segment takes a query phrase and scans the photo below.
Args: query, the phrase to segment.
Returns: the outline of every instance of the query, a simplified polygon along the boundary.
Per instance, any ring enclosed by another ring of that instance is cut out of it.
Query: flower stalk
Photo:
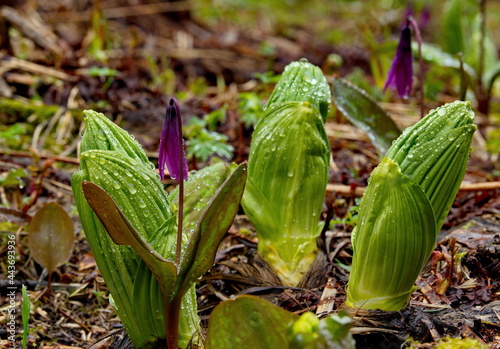
[[[416,22],[414,18],[411,15],[408,20],[414,31],[417,42],[418,48],[419,71],[420,92],[419,97],[420,95],[420,118],[422,119],[424,116],[424,73],[423,60],[421,51],[422,41],[420,31]]]

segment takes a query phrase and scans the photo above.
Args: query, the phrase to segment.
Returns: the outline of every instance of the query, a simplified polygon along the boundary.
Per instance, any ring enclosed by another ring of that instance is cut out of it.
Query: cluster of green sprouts
[[[170,194],[166,193],[158,175],[137,142],[103,115],[92,111],[85,111],[86,130],[81,143],[81,170],[74,175],[72,185],[82,225],[101,272],[109,288],[114,305],[134,345],[139,348],[161,348],[165,340],[168,348],[185,348],[200,330],[194,284],[213,264],[219,243],[231,225],[240,203],[258,232],[258,251],[276,272],[284,285],[296,286],[314,259],[317,248],[316,242],[323,225],[320,219],[328,178],[330,149],[324,126],[331,99],[330,86],[319,68],[305,61],[292,62],[285,70],[258,121],[252,140],[248,165],[228,165],[219,163],[192,174],[184,186],[187,170],[182,161],[182,141],[178,138],[172,147],[165,145],[179,160],[160,154],[160,173],[163,177],[163,166],[173,163],[181,185]],[[469,102],[455,102],[432,111],[418,123],[401,132],[393,125],[372,135],[383,158],[372,174],[361,202],[352,241],[354,253],[346,304],[352,307],[398,311],[407,305],[417,277],[435,245],[437,234],[450,208],[466,169],[472,136],[476,128]],[[231,302],[212,314],[206,344],[208,348],[229,348],[232,344],[223,339],[230,333],[241,332],[236,338],[244,344],[252,331],[277,331],[280,326],[270,324],[280,317],[286,329],[281,329],[282,337],[261,335],[262,347],[273,345],[302,348],[333,340],[349,348],[354,346],[348,334],[350,323],[344,316],[331,317],[322,322],[310,314],[299,318],[279,309],[268,309],[256,299],[249,297]],[[357,103],[369,107],[375,104],[356,89],[337,79],[333,86],[336,104],[349,115],[360,110],[350,106]],[[234,328],[234,320],[254,316],[262,320],[248,322],[245,332]],[[172,101],[166,116],[172,124],[178,123],[178,105]],[[167,127],[163,132],[180,138]],[[372,119],[384,117],[379,110]],[[270,318],[261,318],[267,312]]]

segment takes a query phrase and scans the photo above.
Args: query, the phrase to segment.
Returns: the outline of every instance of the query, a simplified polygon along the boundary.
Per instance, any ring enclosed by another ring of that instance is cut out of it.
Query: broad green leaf
[[[425,193],[412,178],[402,173],[397,163],[385,157],[379,166],[373,171],[367,188],[360,205],[358,223],[352,235],[353,253],[353,260],[347,295],[347,305],[360,308],[398,311],[406,306],[414,289],[413,285],[434,247],[436,235],[436,226],[433,209]]]
[[[294,61],[286,66],[282,75],[267,103],[265,109],[274,107],[283,102],[310,102],[314,107],[320,111],[323,122],[325,122],[328,113],[329,105],[331,101],[331,94],[329,86],[325,77],[321,69],[306,61]],[[263,121],[261,117],[258,122]]]
[[[276,306],[269,302],[254,296],[245,295],[221,303],[215,308],[210,317],[206,343],[206,349],[255,349],[288,348],[287,332],[289,327],[298,317],[298,316]]]
[[[190,241],[181,264],[181,269],[179,277],[183,282],[180,291],[181,295],[189,287],[200,277],[213,266],[214,261],[219,244],[229,229],[239,208],[241,199],[243,194],[247,177],[247,164],[244,163],[239,165],[233,173],[226,180],[217,191],[212,199],[208,204],[200,220],[197,228],[191,237]]]
[[[385,154],[395,139],[400,135],[401,131],[389,116],[377,103],[377,102],[364,91],[348,81],[340,78],[335,78],[333,85],[333,99],[336,106],[349,121],[365,132],[373,144],[377,149],[381,155]]]
[[[110,196],[100,187],[90,182],[84,181],[82,185],[83,192],[87,201],[94,212],[105,226],[108,233],[115,243],[119,245],[130,245],[134,250],[142,259],[157,278],[164,292],[169,291],[166,287],[174,284],[177,276],[177,272],[174,263],[164,258],[154,250],[136,230],[124,215]]]
[[[67,212],[58,204],[54,202],[50,202],[38,210],[33,217],[30,224],[28,234],[28,246],[34,259],[50,273],[59,265],[67,261],[70,257],[73,249],[74,239],[74,229],[72,221]]]

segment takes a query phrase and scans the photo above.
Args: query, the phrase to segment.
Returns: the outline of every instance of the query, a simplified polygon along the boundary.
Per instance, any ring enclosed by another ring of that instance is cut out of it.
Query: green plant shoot
[[[81,170],[74,174],[72,184],[76,204],[83,228],[97,264],[114,300],[117,312],[134,345],[139,348],[158,338],[165,338],[165,328],[164,309],[160,287],[153,275],[135,252],[130,247],[114,245],[105,228],[89,206],[83,194],[82,183],[85,179],[98,185],[111,195],[131,224],[150,243],[161,239],[166,248],[164,258],[170,258],[175,250],[175,217],[166,193],[158,177],[139,144],[124,131],[101,114],[91,111],[85,111],[86,130],[81,141]],[[185,347],[192,336],[199,328],[196,310],[195,294],[193,288],[185,298],[179,340],[179,347]]]
[[[307,270],[315,257],[316,239],[320,232],[319,219],[328,179],[329,158],[330,154],[328,141],[324,127],[324,123],[331,98],[328,84],[320,69],[308,62],[292,62],[285,70],[266,106],[265,112],[260,118],[254,132],[250,149],[248,182],[242,202],[243,208],[255,227],[259,239],[258,250],[279,275],[285,285],[296,285]]]
[[[23,349],[27,349],[27,338],[29,331],[29,322],[31,306],[29,295],[27,291],[27,287],[24,285],[22,285],[22,317],[23,329],[22,340],[21,344]]]
[[[346,305],[354,307],[397,311],[406,306],[415,287],[414,283],[435,245],[437,235],[452,204],[464,175],[469,155],[471,140],[476,127],[473,123],[474,115],[468,102],[454,102],[433,110],[424,118],[415,125],[404,130],[401,136],[395,141],[378,167],[372,172],[367,189],[360,205],[358,224],[353,232],[352,241],[354,251],[352,268],[348,288]]]
[[[84,230],[98,265],[111,293],[118,313],[134,345],[139,348],[155,348],[162,345],[164,337],[169,348],[185,348],[191,339],[199,330],[199,319],[197,315],[194,282],[212,266],[217,248],[222,238],[229,228],[238,209],[246,180],[246,165],[227,167],[194,177],[193,183],[188,186],[187,222],[183,230],[182,259],[180,265],[176,266],[173,261],[175,256],[176,224],[174,210],[157,174],[138,143],[125,132],[102,115],[91,111],[85,112],[87,129],[82,140],[81,170],[74,175],[72,183],[75,199]],[[201,181],[214,183],[202,191],[197,191]],[[188,202],[199,202],[194,208]]]

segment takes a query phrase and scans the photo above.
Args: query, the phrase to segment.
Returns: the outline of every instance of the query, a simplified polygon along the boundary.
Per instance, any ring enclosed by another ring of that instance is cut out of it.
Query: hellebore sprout
[[[328,177],[330,149],[324,126],[331,96],[328,84],[321,70],[308,62],[300,61],[288,65],[269,100],[253,134],[249,159],[249,172],[246,190],[242,202],[245,212],[254,225],[259,239],[258,250],[278,274],[285,284],[296,286],[315,258],[316,240],[321,230],[319,223]]]
[[[73,175],[72,184],[76,204],[83,228],[99,269],[109,289],[119,316],[134,345],[139,348],[150,341],[165,337],[164,307],[162,297],[150,297],[151,294],[161,295],[160,286],[146,265],[133,250],[125,246],[116,246],[108,235],[107,231],[87,202],[82,189],[82,181],[88,181],[96,184],[110,194],[128,220],[147,242],[161,239],[164,245],[172,247],[165,250],[164,258],[172,258],[175,244],[175,217],[167,195],[146,155],[137,141],[103,115],[92,111],[84,111],[86,127],[81,143],[80,170]],[[179,340],[179,347],[185,347],[194,333],[199,330],[194,287],[184,299]]]
[[[174,265],[176,221],[173,208],[160,180],[139,144],[124,131],[101,114],[86,110],[85,117],[87,128],[82,140],[81,169],[73,176],[72,183],[75,200],[83,228],[102,275],[110,291],[115,307],[134,346],[138,348],[156,347],[166,340],[168,348],[185,348],[194,335],[200,331],[194,284],[213,264],[218,246],[231,224],[238,209],[246,180],[246,164],[207,172],[205,176],[194,176],[194,181],[188,188],[190,199],[187,203],[198,202],[195,210],[188,204],[187,225],[189,229],[183,229],[182,239],[186,242],[182,247],[182,259]],[[205,186],[203,193],[192,188],[200,187],[199,179],[215,184]]]
[[[378,167],[372,172],[367,189],[360,204],[359,223],[353,232],[352,242],[353,248],[353,263],[348,288],[346,305],[368,309],[399,310],[406,306],[414,289],[414,283],[434,248],[438,233],[458,191],[466,169],[472,136],[477,127],[473,124],[474,115],[468,102],[454,102],[433,110],[415,125],[404,130],[401,136],[395,141]]]

